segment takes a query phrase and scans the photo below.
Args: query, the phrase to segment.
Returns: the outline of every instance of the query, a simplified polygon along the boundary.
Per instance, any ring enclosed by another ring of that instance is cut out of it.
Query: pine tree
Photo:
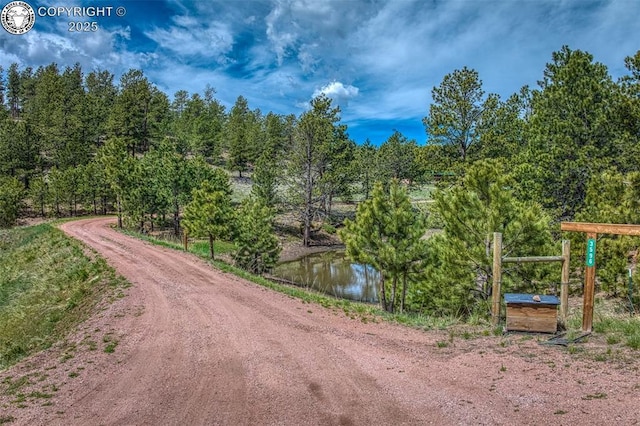
[[[260,201],[249,198],[243,203],[236,216],[236,234],[234,241],[237,249],[235,259],[238,266],[255,274],[261,274],[271,269],[277,263],[281,249],[279,241],[273,230],[274,211]]]
[[[364,199],[368,199],[374,183],[376,180],[379,171],[376,163],[377,149],[368,138],[364,144],[357,146],[355,155],[356,167],[359,172],[359,176],[360,186],[363,193]]]
[[[62,185],[64,192],[64,198],[68,207],[69,216],[77,216],[77,207],[82,195],[81,191],[83,186],[82,180],[84,175],[84,166],[78,166],[76,167],[69,167],[62,172]]]
[[[327,199],[335,188],[337,181],[332,179],[342,167],[341,160],[342,149],[350,149],[342,145],[348,144],[346,137],[346,126],[340,123],[340,108],[331,106],[332,100],[324,95],[320,95],[311,101],[311,109],[301,115],[296,125],[291,148],[286,157],[287,201],[292,207],[296,209],[302,224],[303,246],[310,246],[311,240],[312,224],[327,206]],[[330,147],[341,147],[335,154]]]
[[[32,204],[33,209],[37,209],[39,215],[45,218],[45,206],[49,196],[48,191],[48,185],[45,179],[41,176],[38,176],[31,180],[29,189],[28,194]]]
[[[21,112],[22,106],[20,102],[21,98],[21,77],[17,63],[12,63],[7,72],[7,101],[9,106],[9,110],[12,118],[15,119],[19,118]]]
[[[400,298],[400,310],[404,309],[407,292],[407,281],[417,270],[422,269],[420,265],[425,256],[426,244],[423,238],[426,228],[424,220],[412,207],[407,194],[396,179],[390,183],[389,191],[385,193],[384,186],[379,181],[375,184],[371,198],[358,205],[355,221],[346,220],[344,228],[338,232],[346,247],[346,253],[349,258],[356,262],[373,266],[379,271],[381,279],[379,296],[382,308],[393,313]],[[398,280],[402,280],[402,293],[398,294]],[[387,284],[387,278],[391,278],[391,284]]]
[[[194,190],[191,202],[185,207],[182,222],[189,235],[197,237],[207,237],[209,241],[210,253],[211,258],[214,259],[214,244],[215,240],[230,237],[232,229],[233,211],[231,207],[231,202],[228,178],[226,178],[226,185],[222,182],[215,182],[203,181],[199,188]]]
[[[490,95],[485,99],[482,87],[482,82],[477,71],[465,67],[445,76],[441,84],[432,90],[433,102],[430,107],[429,115],[423,119],[427,134],[434,143],[454,146],[461,161],[465,162],[471,150],[479,141],[482,133],[482,120],[492,104],[495,95]]]
[[[217,159],[221,152],[220,144],[222,131],[225,119],[224,107],[213,97],[214,91],[210,87],[203,98],[198,94],[193,94],[189,99],[186,91],[177,91],[172,107],[174,118],[171,129],[178,140],[178,150],[182,153],[190,152],[194,154]]]
[[[544,79],[538,83],[541,89],[533,92],[532,111],[527,130],[529,143],[522,156],[522,166],[516,168],[518,182],[522,182],[523,196],[540,203],[546,208],[553,209],[556,216],[565,219],[571,219],[583,206],[588,183],[593,173],[598,174],[614,164],[621,155],[618,144],[614,143],[618,131],[614,125],[616,120],[613,115],[615,100],[614,84],[605,65],[593,61],[593,56],[589,53],[563,46],[561,50],[552,54],[552,62],[548,63],[544,72]]]
[[[20,182],[15,178],[0,176],[0,228],[8,228],[15,225],[21,209],[24,195],[24,188]]]
[[[379,147],[378,154],[377,166],[380,180],[386,182],[392,179],[405,180],[413,182],[418,177],[415,159],[415,152],[417,148],[415,140],[410,141],[398,131],[396,131]]]
[[[154,89],[141,70],[131,69],[121,77],[119,90],[111,109],[107,124],[107,129],[110,136],[119,138],[126,143],[127,150],[132,156],[139,152],[144,153],[149,149],[152,128],[151,111],[151,106],[154,93]]]
[[[251,193],[266,206],[270,207],[274,207],[277,201],[278,168],[276,161],[270,150],[265,150],[259,158],[255,166],[253,176],[252,175],[253,183]]]
[[[552,240],[549,226],[550,219],[537,204],[520,202],[515,198],[513,178],[507,174],[505,167],[495,160],[484,160],[471,166],[462,180],[455,187],[435,192],[435,203],[433,207],[445,223],[443,232],[428,239],[429,250],[424,279],[420,284],[421,297],[412,301],[418,305],[430,308],[442,314],[457,315],[467,315],[478,309],[478,302],[488,299],[491,293],[493,241],[493,232],[503,233],[503,256],[548,255],[552,247]],[[521,266],[515,264],[503,273],[503,286],[505,290],[531,283],[532,279],[540,279],[547,270],[544,266]]]
[[[231,110],[228,119],[225,132],[228,144],[229,158],[228,169],[234,171],[238,171],[241,178],[242,172],[247,170],[248,162],[250,161],[252,148],[251,129],[252,114],[248,106],[247,100],[243,97],[239,96]]]
[[[104,143],[107,131],[107,118],[114,103],[116,97],[117,91],[113,83],[114,75],[107,70],[90,72],[85,79],[86,95],[84,118],[85,125],[84,130],[86,133],[85,137],[96,149]]]
[[[104,170],[97,160],[93,160],[84,167],[84,176],[83,180],[84,184],[83,192],[85,202],[93,213],[95,215],[99,213],[106,214],[108,200],[113,196],[113,192],[111,190]],[[97,208],[100,204],[100,209]]]
[[[61,216],[61,211],[60,207],[64,200],[65,196],[64,177],[63,172],[54,166],[49,171],[48,177],[49,195],[49,199],[50,209],[55,212],[56,217]]]
[[[119,138],[111,138],[102,146],[98,152],[97,159],[104,171],[106,180],[116,197],[116,206],[118,218],[118,227],[122,228],[123,224],[123,205],[124,199],[135,183],[135,178],[134,174],[136,161],[127,151],[127,143],[125,139]]]
[[[625,65],[630,74],[621,77],[618,83],[618,101],[616,104],[616,110],[614,114],[615,126],[619,133],[617,143],[620,148],[621,154],[616,160],[617,167],[621,172],[640,171],[640,164],[637,160],[640,156],[640,50],[635,55],[625,58]]]
[[[346,132],[346,125],[339,125],[334,125],[334,134],[322,147],[321,161],[319,165],[319,187],[322,205],[321,209],[324,216],[330,218],[333,206],[334,198],[339,196],[346,200],[351,197],[351,186],[356,181],[355,160],[355,142],[348,139]]]

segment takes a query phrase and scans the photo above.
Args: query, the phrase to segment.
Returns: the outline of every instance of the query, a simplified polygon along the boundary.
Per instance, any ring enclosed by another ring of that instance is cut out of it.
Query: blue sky
[[[26,0],[32,7],[97,6],[126,7],[125,17],[98,17],[36,16],[36,24],[29,33],[17,36],[0,29],[0,64],[7,68],[12,62],[34,67],[55,62],[62,67],[79,62],[85,72],[104,68],[118,76],[132,68],[142,69],[149,80],[171,97],[179,89],[202,93],[207,84],[215,88],[219,100],[229,108],[240,94],[249,100],[249,107],[284,114],[300,114],[313,96],[324,91],[342,108],[342,121],[348,125],[351,138],[361,143],[367,138],[380,145],[396,129],[421,144],[426,138],[421,119],[428,114],[432,87],[439,85],[445,75],[464,66],[478,70],[485,91],[506,98],[524,85],[535,87],[552,55],[564,45],[590,52],[596,61],[604,63],[615,80],[626,73],[623,60],[640,49],[640,1],[636,0],[451,0],[441,1],[417,0],[310,0],[228,1],[148,0],[144,1]],[[70,21],[96,21],[97,32],[68,32]]]

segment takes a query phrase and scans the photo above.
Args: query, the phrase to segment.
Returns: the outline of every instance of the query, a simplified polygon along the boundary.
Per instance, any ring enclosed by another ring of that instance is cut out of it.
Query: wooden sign
[[[607,234],[635,236],[640,236],[640,225],[626,224],[612,224],[592,223],[570,222],[561,222],[561,231],[580,232],[587,234],[587,244],[586,263],[583,306],[583,320],[582,329],[586,332],[591,332],[593,320],[593,311],[595,287],[596,268],[595,263],[596,245],[597,233]]]

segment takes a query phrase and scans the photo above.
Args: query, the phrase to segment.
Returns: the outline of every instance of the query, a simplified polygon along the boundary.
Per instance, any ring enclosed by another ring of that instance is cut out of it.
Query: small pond
[[[371,266],[354,263],[346,259],[344,251],[330,251],[328,252],[311,254],[294,261],[286,262],[277,265],[272,272],[274,276],[297,283],[302,287],[312,288],[330,295],[351,300],[373,303],[377,302],[377,290],[380,278],[379,273]]]

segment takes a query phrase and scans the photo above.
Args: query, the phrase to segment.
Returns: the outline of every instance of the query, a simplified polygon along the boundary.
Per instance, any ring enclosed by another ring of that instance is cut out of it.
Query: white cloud
[[[293,31],[280,29],[278,24],[280,19],[286,12],[284,7],[281,3],[277,3],[276,5],[266,17],[265,20],[267,26],[266,31],[267,36],[272,45],[272,48],[276,54],[277,60],[279,65],[282,65],[284,58],[288,55],[287,50],[297,42],[297,34]]]
[[[315,66],[319,62],[319,58],[335,58],[336,52],[340,55],[349,53],[343,50],[351,34],[380,7],[377,5],[360,1],[331,1],[299,0],[276,0],[264,21],[266,26],[265,33],[269,42],[269,49],[275,53],[278,65],[282,65],[289,58],[297,59],[300,66],[304,72],[313,72],[320,73],[325,70]],[[336,64],[332,59],[331,63]]]
[[[324,94],[328,97],[332,99],[339,104],[346,104],[349,100],[354,98],[358,96],[359,90],[357,87],[350,85],[345,85],[341,82],[337,81],[334,81],[319,89],[315,90],[312,96],[314,98],[322,94]]]
[[[225,55],[233,49],[233,35],[228,25],[223,23],[214,21],[206,24],[193,17],[187,16],[178,16],[173,18],[174,25],[167,28],[154,28],[144,34],[163,48],[171,51],[181,57],[213,57],[220,63],[228,62]]]
[[[96,68],[106,69],[117,74],[123,70],[149,63],[152,58],[153,54],[138,52],[130,52],[123,48],[122,41],[127,40],[130,33],[130,28],[117,27],[113,29],[101,28],[100,31],[84,33],[68,33],[66,27],[58,32],[34,30],[23,36],[6,39],[0,34],[0,57],[5,59],[4,63],[17,63],[24,67],[28,66],[35,68],[55,62],[62,69],[67,66],[72,66],[79,62],[86,72]]]
[[[298,56],[298,60],[300,64],[301,70],[304,72],[302,73],[309,74],[314,72],[320,62],[320,59],[315,57],[313,53],[318,47],[317,42],[312,44],[306,44],[302,45],[299,51]]]

